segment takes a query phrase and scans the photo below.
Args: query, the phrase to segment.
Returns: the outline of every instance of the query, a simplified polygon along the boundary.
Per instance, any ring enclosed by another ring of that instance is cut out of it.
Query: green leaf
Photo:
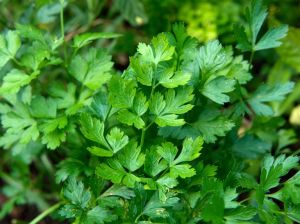
[[[55,131],[48,133],[44,133],[43,137],[42,138],[42,143],[47,145],[48,148],[53,149],[54,149],[60,146],[60,144],[66,140],[66,134],[64,130],[55,130]]]
[[[165,34],[163,33],[162,33],[153,38],[151,42],[153,47],[154,55],[154,62],[156,65],[160,62],[165,61],[172,59],[172,57],[175,51],[175,48],[169,44],[169,43]]]
[[[144,169],[146,173],[153,177],[157,176],[160,173],[167,168],[167,164],[165,160],[161,159],[164,158],[159,154],[156,152],[155,147],[152,147],[151,149],[147,151],[145,159]]]
[[[72,204],[77,206],[83,209],[88,207],[88,204],[91,198],[91,195],[89,191],[85,189],[83,184],[80,180],[78,183],[74,177],[73,177],[71,178],[70,178],[66,186],[63,191],[63,194],[66,199]]]
[[[257,36],[263,24],[263,23],[267,16],[267,8],[263,6],[263,4],[262,0],[253,0],[251,3],[251,7],[246,10],[246,16],[249,23],[250,30],[251,34],[252,42],[255,43],[257,38]]]
[[[132,141],[128,143],[118,156],[118,158],[121,164],[130,171],[132,172],[135,171],[141,167],[144,163],[145,159],[145,155],[142,153],[141,152],[141,148],[137,146],[137,143]]]
[[[87,212],[87,216],[86,221],[87,224],[102,224],[108,222],[115,221],[113,220],[117,219],[117,216],[112,214],[110,211],[99,206],[97,206]]]
[[[172,196],[167,197],[166,201],[164,202],[160,201],[159,197],[157,193],[155,193],[148,202],[143,209],[142,214],[143,214],[152,218],[159,217],[166,217],[168,216],[168,212],[166,208],[175,206],[175,205],[179,200],[179,198],[175,197],[170,197]]]
[[[248,134],[240,138],[237,139],[232,146],[232,151],[239,157],[247,159],[254,159],[258,158],[268,152],[270,152],[272,145],[268,142],[263,141],[260,139],[252,135]]]
[[[95,90],[101,87],[102,85],[110,80],[111,76],[110,72],[113,64],[111,61],[111,56],[107,55],[106,51],[95,49],[90,49],[86,54],[82,55],[77,54],[75,57],[73,57],[68,68],[70,74],[80,82],[91,90]]]
[[[183,86],[187,84],[190,80],[191,78],[191,74],[186,72],[180,71],[174,71],[171,69],[164,69],[161,71],[159,71],[158,76],[158,82],[163,86],[167,88],[175,88],[179,86]]]
[[[81,131],[86,138],[90,140],[98,143],[109,148],[109,147],[104,136],[104,124],[99,120],[95,118],[92,118],[89,114],[85,113],[82,113],[80,117]]]
[[[30,107],[32,116],[38,118],[55,118],[57,114],[57,105],[54,99],[50,98],[47,99],[41,96],[36,96],[36,97],[32,99]]]
[[[191,161],[199,157],[200,156],[200,152],[202,148],[203,142],[204,144],[203,138],[199,137],[198,137],[194,140],[191,138],[186,138],[183,143],[183,146],[181,152],[174,162],[176,164],[183,162]]]
[[[105,179],[110,180],[114,183],[119,184],[123,181],[122,180],[126,174],[126,173],[122,168],[121,164],[110,161],[109,164],[103,163],[97,166],[95,171],[97,175]]]
[[[175,91],[174,89],[170,89],[166,92],[164,97],[158,92],[154,94],[149,103],[149,108],[152,113],[156,116],[155,121],[159,126],[179,126],[185,123],[183,119],[177,119],[179,114],[183,114],[192,109],[193,105],[187,103],[192,100],[194,95],[191,93],[193,92],[192,88],[186,87],[184,88],[180,88]]]
[[[0,35],[0,70],[10,59],[14,58],[21,45],[21,40],[17,31],[14,31],[10,30],[6,33],[5,37],[4,35]]]
[[[113,151],[113,153],[116,153],[126,146],[129,141],[129,140],[128,136],[123,133],[125,132],[120,131],[120,129],[116,128],[113,128],[107,136],[107,140]]]
[[[201,79],[205,81],[209,78],[211,78],[215,72],[222,69],[227,66],[230,62],[231,58],[219,42],[219,41],[216,40],[208,42],[205,46],[200,47],[199,51],[197,55],[197,61],[198,61],[201,73]]]
[[[283,176],[289,172],[290,170],[298,165],[299,158],[291,156],[286,158],[284,155],[282,155],[275,159],[270,155],[265,157],[263,162],[262,167],[260,178],[260,184],[265,192],[272,188],[277,186],[279,183],[280,177]]]
[[[134,99],[136,92],[136,83],[132,80],[125,80],[118,76],[113,76],[109,83],[109,101],[113,107],[120,108],[128,108],[132,107],[134,100]]]
[[[261,85],[253,94],[253,95],[248,101],[252,108],[255,112],[257,115],[264,116],[269,116],[273,115],[273,111],[271,107],[269,106],[264,103],[281,101],[285,98],[283,97],[293,90],[294,84],[293,82],[288,82],[284,84],[277,84],[272,86],[270,85]]]
[[[286,64],[289,65],[294,68],[299,72],[300,70],[299,59],[300,61],[300,41],[298,37],[300,36],[300,29],[295,28],[291,27],[286,37],[282,40],[282,44],[277,50],[281,60]]]
[[[170,164],[173,162],[177,154],[178,150],[172,143],[168,142],[164,143],[160,146],[157,149],[157,153],[163,158]]]
[[[24,104],[17,102],[13,108],[10,112],[5,114],[1,116],[2,123],[2,127],[6,129],[7,130],[5,134],[4,135],[0,137],[0,144],[5,147],[10,146],[14,143],[20,141],[21,144],[28,144],[31,140],[35,141],[38,139],[39,135],[39,131],[37,127],[37,122],[32,118],[28,109],[25,104]]]
[[[121,122],[130,126],[133,125],[137,128],[140,129],[142,129],[145,125],[145,123],[142,118],[138,116],[138,115],[131,112],[127,110],[122,110],[118,112],[117,119]]]
[[[230,120],[220,115],[212,110],[207,109],[201,112],[196,122],[192,124],[192,127],[186,127],[186,131],[192,133],[187,135],[188,136],[200,135],[203,136],[204,141],[208,143],[212,143],[216,141],[217,140],[217,136],[223,136],[235,126],[233,122]]]
[[[147,99],[143,93],[139,92],[138,92],[135,97],[134,99],[133,108],[133,109],[138,116],[140,116],[146,113],[149,103],[148,105]]]
[[[235,82],[236,84],[235,80],[231,80],[227,79],[224,77],[219,77],[217,78],[212,80],[204,84],[204,87],[200,90],[202,94],[210,99],[215,102],[219,104],[223,104],[230,101],[230,99],[228,95],[224,94],[230,92],[234,90]]]
[[[174,144],[168,142],[164,143],[162,143],[162,145],[157,147],[157,153],[168,162],[170,169],[170,177],[175,178],[179,176],[183,178],[194,176],[196,173],[194,168],[193,168],[188,164],[179,164],[179,163],[191,161],[195,159],[200,156],[199,152],[202,148],[203,140],[201,137],[199,137],[193,141],[191,138],[185,139],[184,144],[183,142],[183,147],[179,155],[177,156],[178,151],[177,147],[173,145]]]
[[[263,6],[263,0],[253,0],[250,8],[247,8],[246,13],[247,27],[239,26],[241,25],[236,25],[234,30],[238,43],[236,47],[244,52],[249,51],[253,51],[251,52],[277,47],[281,45],[280,39],[286,36],[288,29],[287,25],[278,26],[280,27],[269,29],[258,41],[258,35],[267,16],[267,8]],[[245,30],[250,31],[246,32]]]
[[[111,157],[113,156],[113,152],[110,151],[105,149],[94,146],[90,147],[88,147],[87,150],[94,155],[101,157]]]
[[[33,41],[31,45],[31,46],[28,47],[25,52],[20,59],[23,66],[31,68],[33,71],[37,72],[42,67],[46,64],[47,60],[50,60],[50,57],[51,53],[49,47],[43,43],[39,41]]]
[[[137,79],[140,83],[147,86],[151,86],[152,85],[153,73],[153,69],[150,63],[146,61],[139,58],[132,58],[134,57],[130,58],[130,65],[134,71]]]
[[[17,52],[21,45],[21,40],[17,31],[10,31],[12,30],[8,31],[6,35],[7,45],[7,49],[10,55],[13,57],[15,56]]]
[[[2,86],[0,88],[0,94],[6,95],[10,94],[14,94],[18,92],[20,89],[22,87],[29,84],[33,78],[33,77],[28,75],[22,71],[21,70],[13,69],[4,77]]]
[[[82,47],[87,45],[91,43],[93,41],[99,39],[107,39],[116,38],[121,36],[123,35],[115,33],[107,32],[99,32],[97,33],[86,33],[79,35],[75,36],[74,39],[74,47],[78,49],[82,48]]]
[[[53,85],[51,85],[49,89],[49,93],[54,99],[57,104],[57,108],[59,109],[68,108],[75,104],[75,98],[76,86],[72,83],[70,83],[66,86],[65,86],[61,83],[53,83]]]
[[[287,25],[283,25],[277,28],[273,28],[267,31],[264,35],[258,42],[255,46],[254,49],[255,51],[267,49],[271,48],[275,48],[281,45],[281,43],[279,40],[283,38],[287,35],[288,30],[288,26]]]
[[[195,169],[190,166],[192,165],[186,164],[181,164],[179,165],[175,165],[170,168],[170,176],[174,178],[178,177],[179,175],[181,178],[185,178],[194,176],[196,173]]]

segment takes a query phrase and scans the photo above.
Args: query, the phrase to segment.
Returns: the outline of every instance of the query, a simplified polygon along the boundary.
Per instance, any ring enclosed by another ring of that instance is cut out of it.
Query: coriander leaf
[[[17,52],[21,45],[21,40],[19,35],[17,31],[11,31],[11,30],[7,32],[6,36],[7,46],[7,50],[9,53],[11,57],[15,56]]]
[[[58,148],[56,147],[60,146],[61,142],[64,142],[66,139],[66,134],[64,130],[63,130],[55,129],[57,130],[48,133],[44,133],[43,137],[42,138],[42,143],[47,145],[48,148],[53,149]]]
[[[282,155],[275,159],[270,155],[265,157],[263,162],[262,167],[260,178],[260,185],[265,192],[272,188],[277,186],[279,183],[280,177],[283,176],[289,172],[290,170],[298,165],[299,158],[291,156],[286,158],[284,155]]]
[[[83,184],[80,180],[78,183],[74,177],[73,177],[71,178],[70,178],[66,186],[63,191],[63,194],[64,196],[70,203],[79,207],[82,209],[84,209],[88,207],[88,204],[91,198],[91,195],[89,191],[85,189]]]
[[[100,92],[94,96],[91,104],[91,108],[95,114],[96,115],[101,118],[102,121],[106,120],[108,117],[109,119],[111,107],[108,101],[108,97],[107,97],[106,93],[102,92]]]
[[[197,61],[199,65],[201,73],[201,79],[205,81],[209,78],[217,71],[222,69],[227,66],[230,62],[231,58],[229,54],[223,48],[219,41],[216,40],[208,42],[205,46],[200,47],[197,57]]]
[[[175,206],[175,205],[179,200],[179,198],[175,197],[167,196],[167,198],[165,202],[161,202],[157,193],[155,193],[150,199],[145,206],[142,212],[142,214],[146,215],[152,218],[159,217],[164,217],[168,216],[168,211],[166,208]]]
[[[167,164],[165,160],[162,160],[163,157],[159,154],[156,151],[154,147],[151,147],[146,153],[144,168],[145,172],[149,175],[153,177],[157,176],[160,173],[167,168]]]
[[[266,142],[252,135],[248,134],[238,139],[233,143],[231,147],[233,152],[239,157],[247,159],[255,159],[262,155],[263,155],[268,152],[270,152],[272,145],[268,142]]]
[[[89,224],[102,224],[108,222],[114,221],[116,218],[117,220],[117,216],[112,214],[110,211],[99,206],[97,206],[87,212],[86,223]]]
[[[253,0],[251,3],[251,7],[246,9],[246,16],[249,23],[249,27],[250,27],[252,41],[250,42],[254,43],[256,42],[257,36],[263,24],[263,23],[267,16],[267,8],[263,6],[262,0]]]
[[[140,58],[132,58],[134,57],[130,58],[130,65],[134,71],[137,79],[140,83],[147,86],[151,86],[152,85],[153,73],[153,69],[150,63]]]
[[[170,168],[170,176],[173,178],[175,178],[179,176],[182,178],[185,178],[194,176],[196,173],[195,169],[190,166],[192,165],[186,164],[178,164],[180,165],[175,165]]]
[[[107,143],[105,138],[104,137],[104,125],[101,121],[91,117],[90,115],[86,113],[82,113],[80,117],[81,131],[86,138],[90,140],[98,143],[109,148],[109,146]]]
[[[225,77],[219,77],[217,78],[212,80],[204,84],[204,87],[200,90],[203,95],[204,95],[213,101],[219,104],[225,104],[223,103],[229,102],[230,99],[228,95],[224,94],[230,92],[234,90],[235,82],[236,84],[235,80],[226,79]]]
[[[175,51],[175,48],[169,44],[169,43],[165,34],[163,33],[162,33],[153,38],[151,42],[153,47],[154,55],[154,62],[156,65],[160,62],[165,61],[172,59],[172,57]]]
[[[76,87],[74,84],[70,83],[66,86],[65,86],[61,83],[55,83],[49,87],[49,93],[54,99],[57,104],[57,108],[59,109],[68,108],[73,105],[75,104],[75,97]]]
[[[32,99],[30,107],[31,113],[33,117],[40,118],[55,118],[57,114],[57,105],[54,99],[50,98],[47,99],[41,96],[36,96],[36,97]]]
[[[255,51],[267,49],[271,48],[275,48],[281,45],[281,43],[279,40],[283,38],[287,35],[288,30],[288,26],[287,25],[283,25],[277,28],[273,28],[267,31],[264,35],[258,42],[255,46],[254,49]]]
[[[236,25],[234,30],[238,43],[236,47],[244,52],[249,51],[252,52],[277,47],[281,45],[280,39],[286,36],[288,29],[287,25],[283,25],[279,27],[269,29],[258,41],[258,35],[267,16],[267,8],[263,6],[263,0],[253,0],[250,8],[247,8],[246,13],[246,18],[248,25],[249,30],[248,34],[245,30],[246,27]]]
[[[183,146],[181,152],[174,162],[175,164],[183,162],[191,161],[199,157],[200,156],[200,152],[202,148],[203,142],[204,144],[203,138],[199,137],[198,137],[194,140],[191,138],[186,138],[183,143]]]
[[[193,105],[187,103],[193,99],[192,88],[187,87],[185,88],[180,88],[175,91],[174,89],[170,89],[166,92],[164,97],[158,92],[154,94],[149,103],[149,108],[151,112],[155,115],[155,122],[160,126],[179,126],[185,123],[183,119],[178,119],[178,115],[185,113],[193,108]]]
[[[113,107],[120,108],[128,108],[132,107],[134,100],[134,99],[136,92],[136,83],[132,80],[126,80],[118,76],[113,76],[109,83],[109,101]]]
[[[17,31],[14,31],[10,30],[6,33],[5,37],[4,35],[0,35],[0,69],[12,58],[14,58],[17,52],[21,45],[21,40]]]
[[[33,41],[31,45],[27,47],[25,52],[20,59],[23,66],[31,68],[33,71],[37,72],[36,71],[40,70],[41,67],[44,66],[45,62],[50,59],[50,54],[51,56],[50,50],[47,45],[44,44],[39,41]]]
[[[281,101],[283,100],[285,95],[291,92],[294,86],[294,82],[287,82],[289,83],[281,84],[277,84],[272,86],[270,85],[261,85],[253,94],[253,95],[248,101],[252,108],[255,112],[257,115],[264,116],[269,116],[273,115],[273,111],[271,107],[265,104],[266,103],[268,102]]]
[[[80,82],[91,90],[95,90],[99,88],[111,78],[110,72],[113,64],[111,61],[111,56],[107,55],[106,51],[101,50],[91,49],[86,54],[82,55],[78,54],[74,57],[72,59],[68,68],[70,74]]]
[[[93,41],[99,39],[103,39],[116,38],[121,36],[120,34],[107,32],[100,32],[96,33],[86,33],[79,35],[75,36],[74,39],[74,47],[78,49],[82,48],[82,47],[87,45],[91,43]]]
[[[71,176],[77,177],[75,176],[77,176],[81,173],[88,171],[89,168],[81,161],[77,159],[71,158],[67,158],[59,163],[58,165],[59,169],[56,171],[55,175],[55,179],[56,183],[59,183],[64,181]]]
[[[168,142],[164,143],[162,143],[162,145],[157,148],[157,153],[163,158],[171,165],[174,160],[178,151],[178,149],[172,143]]]
[[[233,223],[231,224],[238,223],[244,223],[241,221],[251,220],[256,214],[256,209],[249,206],[241,206],[239,207],[225,212],[225,218],[227,223]],[[247,223],[246,221],[245,223]]]
[[[157,76],[158,83],[167,88],[175,88],[179,86],[182,86],[187,84],[191,78],[191,74],[190,73],[178,70],[179,71],[174,71],[174,68],[170,68],[161,66],[158,67]]]
[[[234,29],[235,38],[237,39],[237,43],[236,47],[242,51],[243,52],[251,51],[252,49],[251,42],[250,44],[247,35],[243,26],[241,25],[235,24]]]
[[[145,159],[145,155],[142,153],[141,152],[141,148],[137,146],[137,143],[132,141],[128,143],[118,156],[118,158],[121,164],[130,171],[132,172],[140,168],[144,163]]]
[[[118,112],[117,119],[121,122],[128,125],[133,125],[137,128],[140,129],[144,127],[145,125],[145,123],[142,118],[141,118],[136,114],[133,113],[128,110],[125,109]]]
[[[119,131],[121,130],[115,127],[116,128],[113,128],[107,136],[107,140],[113,151],[113,153],[117,153],[120,150],[126,146],[129,141],[129,140],[128,136],[123,133],[125,132]]]
[[[94,155],[101,157],[111,157],[113,156],[113,152],[110,151],[102,148],[100,148],[96,146],[91,146],[93,147],[88,147],[87,150]]]
[[[33,77],[28,75],[22,71],[21,70],[13,69],[4,77],[2,86],[0,88],[0,94],[6,95],[7,94],[13,94],[17,93],[20,89],[22,87],[29,84],[33,78]]]
[[[32,118],[30,113],[26,105],[19,102],[17,102],[11,111],[1,116],[2,122],[2,126],[7,130],[5,134],[2,137],[1,135],[0,142],[2,146],[4,142],[6,146],[10,146],[14,143],[18,141],[23,144],[27,144],[32,140],[34,141],[38,139],[39,135],[39,131],[37,127],[37,121]]]
[[[135,97],[134,99],[133,108],[133,109],[138,116],[140,116],[144,114],[147,110],[148,108],[148,104],[147,99],[143,93],[139,92],[138,92]]]
[[[217,140],[217,136],[225,136],[226,133],[234,127],[234,123],[230,120],[224,117],[217,112],[213,110],[212,110],[207,109],[200,113],[200,114],[197,121],[189,126],[184,127],[186,133],[185,136],[190,137],[198,136],[199,135],[203,136],[204,141],[208,143],[212,143],[216,141]]]
[[[168,162],[170,169],[170,177],[175,178],[179,176],[183,178],[194,176],[196,173],[194,168],[193,168],[188,164],[179,164],[179,163],[191,161],[197,158],[200,154],[199,152],[203,143],[203,139],[199,137],[197,139],[193,141],[191,138],[187,139],[185,139],[182,150],[181,150],[180,154],[177,156],[178,150],[176,146],[175,147],[172,143],[166,142],[167,143],[162,143],[162,145],[157,147],[157,153]],[[176,155],[177,157],[176,159],[175,160]]]
[[[95,171],[97,175],[105,179],[110,180],[114,183],[119,184],[123,181],[122,180],[126,174],[125,170],[124,170],[119,162],[113,160],[109,160],[108,163],[109,164],[103,163],[101,164],[96,167],[96,171]]]

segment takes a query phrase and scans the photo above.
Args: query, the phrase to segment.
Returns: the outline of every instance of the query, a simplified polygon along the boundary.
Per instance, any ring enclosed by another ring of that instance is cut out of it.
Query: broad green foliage
[[[0,176],[5,184],[2,192],[8,198],[0,213],[0,219],[10,213],[16,205],[28,203],[37,205],[38,210],[47,210],[30,224],[36,223],[43,215],[54,212],[53,218],[65,223],[87,224],[110,223],[202,223],[222,224],[251,223],[285,223],[300,222],[300,185],[299,157],[288,147],[297,142],[295,132],[286,125],[284,117],[280,117],[278,106],[293,89],[295,84],[288,79],[261,84],[255,69],[251,70],[254,52],[279,46],[287,31],[287,26],[274,27],[261,35],[261,29],[268,13],[260,0],[254,0],[246,12],[247,25],[236,27],[237,49],[253,52],[249,61],[231,46],[223,46],[219,40],[211,40],[204,44],[189,36],[183,23],[175,23],[168,32],[160,33],[147,43],[139,43],[135,54],[130,57],[128,66],[123,72],[115,71],[109,50],[93,45],[93,41],[118,38],[122,35],[109,32],[88,32],[69,37],[64,30],[64,11],[69,3],[62,0],[40,8],[37,19],[45,23],[52,22],[60,15],[61,34],[51,34],[29,25],[16,25],[14,30],[7,30],[0,35],[0,66],[2,77],[0,87],[0,110],[2,127],[0,141],[5,159],[12,162],[10,166],[3,166]],[[148,20],[141,2],[135,0],[125,1],[118,0],[117,10],[125,10],[121,15],[133,25],[140,25]],[[39,190],[35,189],[46,177],[50,184]],[[40,171],[43,177],[40,181],[34,174]],[[279,50],[280,54],[288,47],[285,43]],[[93,8],[93,1],[89,1],[89,7]],[[30,170],[33,166],[33,172],[31,181]],[[48,204],[58,201],[53,207]],[[47,196],[42,195],[50,189]],[[255,85],[249,85],[251,79]]]

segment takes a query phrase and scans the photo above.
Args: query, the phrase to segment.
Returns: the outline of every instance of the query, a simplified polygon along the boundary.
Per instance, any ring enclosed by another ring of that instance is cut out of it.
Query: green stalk
[[[37,224],[48,215],[50,214],[59,208],[62,204],[62,202],[58,202],[60,203],[57,203],[50,207],[40,214],[34,219],[28,224]]]
[[[66,62],[67,55],[66,48],[65,39],[64,41],[65,36],[64,23],[64,0],[61,0],[60,2],[61,4],[60,16],[60,20],[61,36],[62,40],[63,38],[64,58]]]

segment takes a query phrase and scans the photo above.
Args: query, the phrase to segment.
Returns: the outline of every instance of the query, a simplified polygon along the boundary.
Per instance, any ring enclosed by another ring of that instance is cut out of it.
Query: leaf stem
[[[140,144],[141,149],[144,143],[145,136],[146,132],[151,126],[154,122],[153,120],[149,125],[142,129],[141,139]]]
[[[62,204],[62,202],[59,202],[50,207],[40,214],[34,219],[28,224],[36,224],[46,217],[46,216],[50,214],[59,208]]]
[[[249,69],[250,71],[253,67],[253,64],[252,66],[255,51],[252,49],[254,48],[252,48],[249,61]]]

